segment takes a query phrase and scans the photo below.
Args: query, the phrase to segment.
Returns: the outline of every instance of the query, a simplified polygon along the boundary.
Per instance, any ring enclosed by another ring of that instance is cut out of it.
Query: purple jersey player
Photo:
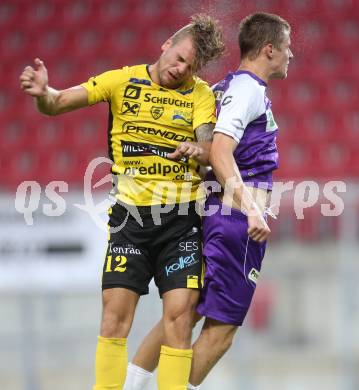
[[[277,128],[271,109],[271,103],[266,96],[266,82],[251,72],[241,67],[239,71],[229,74],[214,87],[217,104],[218,119],[215,129],[215,141],[212,151],[212,163],[224,191],[210,194],[207,200],[208,205],[218,205],[216,213],[204,218],[204,253],[206,260],[206,271],[204,288],[197,311],[202,315],[223,322],[241,325],[249,307],[257,280],[265,250],[265,239],[269,231],[263,217],[268,191],[272,189],[272,171],[278,167],[278,156],[276,142]],[[258,230],[263,229],[262,235],[258,237],[258,231],[250,237],[247,218],[249,213],[258,219]],[[206,180],[216,180],[214,172],[209,171]],[[247,204],[242,205],[243,191],[247,192]],[[241,192],[236,197],[234,183]],[[217,294],[226,290],[228,294]],[[223,153],[223,146],[228,153]],[[218,142],[221,147],[215,147]],[[238,282],[233,284],[233,279]]]
[[[214,90],[217,100],[217,120],[209,159],[213,169],[205,179],[211,181],[212,192],[206,202],[206,207],[211,209],[211,214],[203,218],[204,252],[206,267],[204,285],[197,311],[201,315],[206,317],[200,336],[193,346],[193,359],[188,389],[197,389],[211,369],[228,349],[239,326],[241,326],[249,308],[256,286],[265,250],[265,242],[270,232],[265,217],[265,211],[272,185],[272,172],[278,167],[278,156],[276,144],[277,128],[271,109],[271,103],[266,95],[267,83],[272,79],[286,79],[289,61],[293,57],[290,47],[290,25],[279,16],[265,13],[256,13],[242,20],[240,25],[239,42],[241,54],[241,63],[237,72],[231,73],[215,86]],[[155,368],[161,336],[161,323],[159,323],[148,336],[133,360],[132,369],[134,374],[125,390],[143,390],[147,374]]]
[[[259,13],[248,16],[241,22],[239,40],[241,55],[241,63],[238,71],[230,74],[214,87],[217,100],[217,109],[218,117],[211,149],[210,160],[213,170],[209,175],[210,180],[216,178],[224,191],[210,194],[207,200],[207,206],[218,205],[217,212],[204,218],[203,223],[206,269],[204,285],[197,311],[206,318],[202,331],[194,346],[194,359],[190,380],[194,389],[201,383],[210,370],[230,346],[235,332],[243,322],[249,308],[257,282],[265,250],[265,241],[270,231],[264,217],[265,209],[273,183],[272,172],[278,167],[278,156],[276,144],[277,128],[271,109],[271,103],[266,95],[267,84],[272,78],[284,79],[287,75],[288,63],[293,56],[290,47],[290,25],[277,15]]]

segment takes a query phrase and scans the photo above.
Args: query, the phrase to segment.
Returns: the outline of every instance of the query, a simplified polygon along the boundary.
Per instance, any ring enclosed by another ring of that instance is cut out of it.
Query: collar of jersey
[[[151,78],[149,71],[149,64],[147,64],[143,65],[144,69],[143,69],[146,76],[151,82],[151,85],[155,87],[160,90],[173,91],[177,92],[183,95],[186,95],[192,93],[194,89],[195,81],[195,76],[193,77],[192,82],[188,82],[184,87],[185,88],[177,89],[172,89],[164,87],[154,82]]]
[[[247,74],[258,82],[259,84],[264,86],[267,87],[267,83],[263,80],[260,78],[255,74],[249,71],[245,70],[239,70],[233,73],[234,75]]]

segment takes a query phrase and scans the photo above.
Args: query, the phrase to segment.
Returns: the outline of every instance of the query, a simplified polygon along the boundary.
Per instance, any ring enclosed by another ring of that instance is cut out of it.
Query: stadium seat
[[[279,137],[278,141],[279,157],[279,168],[276,174],[278,177],[288,179],[310,178],[316,175],[315,171],[317,167],[314,165],[315,153],[316,151],[314,145],[308,145],[307,143],[300,141],[283,143]]]
[[[0,5],[0,47],[2,55],[0,71],[10,77],[3,77],[0,93],[0,118],[2,125],[0,132],[1,185],[14,186],[20,179],[36,177],[45,181],[52,177],[66,177],[71,183],[81,185],[85,165],[93,157],[107,152],[107,104],[101,105],[79,113],[73,113],[54,118],[39,116],[33,101],[20,91],[18,77],[24,67],[33,63],[34,56],[42,58],[49,70],[51,86],[63,89],[87,80],[90,76],[126,65],[152,62],[160,53],[160,44],[186,21],[196,6],[190,0],[175,2],[168,0],[141,3],[134,0],[108,0],[105,7],[101,0],[86,1],[58,0],[51,2],[40,0],[36,3],[5,0]],[[228,70],[236,70],[239,56],[236,40],[239,17],[260,7],[264,10],[281,14],[290,21],[293,27],[292,42],[294,57],[286,81],[271,82],[268,93],[273,102],[274,115],[280,129],[278,140],[280,155],[280,168],[277,175],[290,179],[343,177],[359,178],[358,100],[359,55],[355,48],[359,46],[358,8],[353,0],[274,0],[276,1],[242,2],[240,9],[220,16],[227,37],[228,51],[224,57],[200,74],[212,83],[217,82]]]

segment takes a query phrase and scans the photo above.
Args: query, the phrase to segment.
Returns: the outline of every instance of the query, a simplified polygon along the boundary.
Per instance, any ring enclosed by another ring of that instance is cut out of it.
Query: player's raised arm
[[[36,58],[34,62],[36,67],[27,66],[22,73],[20,77],[20,84],[23,91],[36,99],[38,110],[47,115],[56,115],[77,109],[83,107],[88,106],[88,93],[86,89],[80,86],[76,86],[65,90],[59,90],[49,87],[48,82],[48,73],[44,63],[40,59]]]

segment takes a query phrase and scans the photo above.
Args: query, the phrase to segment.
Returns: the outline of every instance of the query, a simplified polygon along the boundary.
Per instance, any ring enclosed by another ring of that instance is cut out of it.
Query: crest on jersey
[[[152,116],[155,120],[157,120],[162,116],[164,111],[164,107],[154,106],[152,106],[150,111]]]

